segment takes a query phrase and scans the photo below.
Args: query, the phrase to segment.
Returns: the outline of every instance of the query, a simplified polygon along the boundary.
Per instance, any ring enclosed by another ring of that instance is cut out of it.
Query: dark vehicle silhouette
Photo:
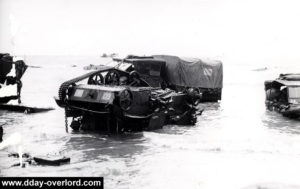
[[[13,57],[8,54],[4,54],[0,53],[0,103],[6,103],[12,100],[18,99],[18,102],[21,103],[21,98],[20,100],[21,95],[21,91],[22,85],[21,78],[26,70],[27,68],[26,64],[21,60],[13,61]],[[8,86],[13,86],[11,85],[15,85],[17,86],[17,90],[16,94],[6,93],[2,92],[5,91]]]
[[[280,74],[279,78],[278,78],[274,80],[265,81],[266,102],[266,107],[270,110],[274,110],[284,115],[284,116],[293,117],[300,117],[300,74]]]
[[[162,59],[156,59],[152,57],[143,57],[129,56],[124,59],[114,59],[118,64],[114,67],[100,66],[97,70],[75,78],[63,83],[59,90],[59,95],[56,99],[57,104],[61,107],[65,108],[66,117],[72,117],[71,127],[76,130],[80,129],[88,129],[119,133],[126,131],[133,131],[152,130],[161,128],[166,124],[193,125],[196,123],[197,115],[201,114],[203,110],[197,108],[198,103],[202,100],[202,93],[191,86],[181,90],[172,89],[166,81],[164,77],[167,69],[166,61]],[[86,83],[81,83],[86,80]]]

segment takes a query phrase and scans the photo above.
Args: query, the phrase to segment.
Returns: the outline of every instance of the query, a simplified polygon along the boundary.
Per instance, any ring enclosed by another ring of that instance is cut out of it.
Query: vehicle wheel
[[[138,72],[134,71],[131,71],[130,74],[129,73],[131,84],[130,82],[129,86],[138,86],[140,83],[140,74],[139,76]]]
[[[81,124],[79,120],[73,120],[70,126],[74,131],[79,131]]]
[[[127,89],[124,90],[119,93],[119,102],[121,109],[127,111],[125,110],[129,110],[132,103],[132,98],[133,100],[132,93]]]
[[[105,77],[105,84],[114,85],[119,85],[120,74],[115,70],[110,70]]]
[[[89,76],[88,83],[88,84],[97,85],[102,85],[104,82],[104,78],[101,73],[94,75],[90,77]]]
[[[131,71],[129,75],[133,78],[140,79],[140,74],[139,76],[138,72],[134,71]]]

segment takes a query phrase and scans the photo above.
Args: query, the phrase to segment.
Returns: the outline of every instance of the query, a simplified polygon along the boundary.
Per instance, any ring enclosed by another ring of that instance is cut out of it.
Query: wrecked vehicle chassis
[[[267,109],[276,111],[287,117],[295,118],[299,118],[300,116],[300,74],[280,74],[278,79],[265,81],[265,91],[266,97],[265,104],[267,108]]]
[[[85,130],[95,130],[104,131],[110,133],[116,133],[147,130],[161,129],[164,124],[178,124],[191,125],[195,124],[197,114],[201,114],[197,110],[191,98],[187,94],[181,93],[177,93],[172,90],[163,90],[159,88],[150,87],[147,83],[141,79],[138,86],[124,85],[117,85],[106,80],[114,73],[118,73],[119,77],[123,75],[130,77],[129,73],[124,71],[109,67],[102,67],[101,69],[70,80],[62,84],[59,90],[59,96],[56,100],[57,104],[65,109],[66,124],[68,116],[72,118],[72,122],[70,127],[76,130],[80,129]],[[88,84],[78,84],[80,81],[88,79]],[[104,79],[102,74],[106,74]]]

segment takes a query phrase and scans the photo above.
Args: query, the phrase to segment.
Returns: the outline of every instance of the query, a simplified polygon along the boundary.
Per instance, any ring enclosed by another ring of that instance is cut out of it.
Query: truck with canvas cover
[[[59,89],[59,95],[55,99],[58,105],[65,109],[66,127],[68,129],[68,118],[72,117],[71,127],[75,130],[97,130],[112,133],[118,133],[134,131],[150,130],[162,128],[164,124],[178,124],[191,125],[195,124],[197,116],[203,112],[197,108],[193,96],[186,93],[180,93],[170,89],[161,89],[160,84],[164,62],[159,60],[135,59],[123,59],[117,60],[117,65],[113,67],[106,66],[102,66],[96,70],[67,81],[62,84]]]
[[[176,56],[164,55],[140,56],[135,56],[131,55],[126,58],[126,61],[134,60],[149,61],[157,61],[164,62],[161,69],[162,70],[161,77],[162,80],[160,81],[161,87],[166,88],[166,87],[177,91],[186,92],[194,92],[201,96],[201,102],[215,102],[221,100],[223,84],[223,66],[221,61],[213,60],[207,60],[196,58],[183,58]]]

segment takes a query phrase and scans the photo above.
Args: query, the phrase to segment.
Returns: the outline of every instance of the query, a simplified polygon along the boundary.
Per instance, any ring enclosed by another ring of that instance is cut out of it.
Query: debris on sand
[[[98,65],[91,64],[82,68],[85,70],[98,70],[104,66],[103,64],[102,66],[102,64]]]
[[[265,71],[269,69],[266,67],[262,68],[253,69],[252,71]]]
[[[8,156],[9,157],[19,158],[19,153],[15,152],[11,152],[13,153],[9,153]],[[31,156],[30,157],[29,153],[23,153],[22,156],[22,158],[30,158]]]
[[[41,66],[37,66],[27,65],[28,67],[33,68],[43,68]]]
[[[69,163],[71,159],[69,157],[61,156],[33,156],[33,157],[28,153],[23,153],[22,156],[23,160],[22,161],[22,165],[20,162],[12,165],[12,167],[19,166],[20,166],[23,168],[27,165],[25,164],[36,165],[43,165],[54,166],[58,166]],[[18,158],[20,157],[19,153],[15,153],[17,152],[8,154],[8,157]]]
[[[12,165],[11,167],[20,167],[25,168],[27,164],[32,164],[32,158],[29,153],[23,153],[11,152],[13,153],[9,153],[8,156],[8,157],[19,158],[19,162]],[[20,154],[22,154],[22,156],[20,159]]]
[[[44,108],[32,107],[21,105],[5,104],[0,104],[0,109],[3,110],[7,110],[11,111],[22,112],[27,114],[32,113],[38,113],[48,111],[54,110],[54,108],[48,107],[49,108]]]
[[[64,164],[70,163],[70,158],[68,157],[64,157],[64,156],[62,157],[33,157],[33,160],[39,165],[45,165],[58,166]]]
[[[104,53],[100,56],[103,58],[113,58],[117,56],[118,54],[117,53],[113,53],[109,54]]]
[[[26,163],[22,163],[22,165],[19,163],[15,163],[17,164],[14,164],[10,167],[20,167],[25,168],[26,167]]]

